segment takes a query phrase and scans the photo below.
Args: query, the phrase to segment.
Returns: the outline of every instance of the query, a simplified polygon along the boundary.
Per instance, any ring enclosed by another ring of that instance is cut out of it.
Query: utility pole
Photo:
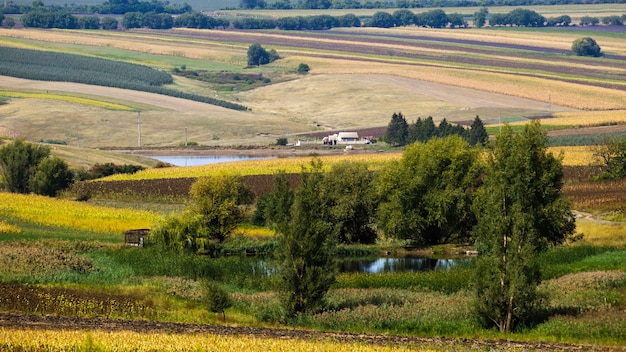
[[[185,146],[186,148],[188,144],[187,141],[187,128],[185,125]]]
[[[138,134],[138,147],[141,147],[141,122],[140,111],[139,111],[137,116]]]

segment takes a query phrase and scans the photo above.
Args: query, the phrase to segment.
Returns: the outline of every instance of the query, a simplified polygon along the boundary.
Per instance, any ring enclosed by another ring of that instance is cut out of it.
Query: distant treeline
[[[592,4],[624,3],[626,0],[483,0],[479,1],[475,0],[278,0],[274,1],[260,0],[242,0],[238,2],[240,8],[249,9],[378,9],[401,8],[426,8],[430,7],[441,8],[449,7],[500,6],[507,6],[516,7],[520,6],[543,5]],[[7,2],[0,12],[6,14],[23,14],[44,9],[48,11],[57,11],[61,10],[71,13],[96,14],[104,15],[108,14],[121,15],[130,12],[171,14],[175,15],[192,12],[192,7],[186,3],[173,3],[166,1],[152,0],[148,1],[130,0],[108,0],[101,4],[67,4],[63,6],[44,6],[43,0],[36,0],[29,4],[17,4],[13,2]]]
[[[371,27],[386,28],[413,25],[434,28],[462,28],[468,26],[467,16],[458,13],[448,14],[440,8],[419,13],[404,8],[393,12],[379,11],[370,16],[359,17],[353,14],[347,14],[339,16],[321,15],[284,17],[276,19],[247,17],[231,20],[221,17],[210,16],[197,12],[190,12],[175,16],[167,13],[147,12],[125,12],[120,25],[117,19],[109,16],[75,16],[64,10],[37,10],[27,13],[20,18],[24,27],[43,28],[82,29],[117,29],[121,27],[126,29],[139,28],[162,29],[181,28],[214,29],[234,28],[239,29],[319,30],[343,27]],[[565,15],[547,19],[533,10],[518,8],[506,13],[489,14],[488,7],[483,7],[473,15],[473,27],[481,27],[487,24],[494,26],[522,26],[526,27],[567,26],[571,25],[571,18]],[[622,25],[626,19],[626,15],[619,16],[614,15],[601,18],[586,16],[581,18],[580,25],[596,25],[600,23],[611,25]]]
[[[169,74],[146,66],[78,55],[5,47],[0,47],[0,75],[29,79],[51,81],[64,81],[135,90],[161,94],[202,102],[236,110],[248,110],[245,106],[203,96],[186,93],[163,87],[161,85],[173,83],[173,77]]]

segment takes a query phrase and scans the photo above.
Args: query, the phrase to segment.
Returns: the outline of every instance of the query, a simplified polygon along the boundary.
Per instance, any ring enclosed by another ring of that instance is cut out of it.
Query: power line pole
[[[141,122],[140,111],[139,111],[137,116],[138,134],[138,147],[141,147]]]

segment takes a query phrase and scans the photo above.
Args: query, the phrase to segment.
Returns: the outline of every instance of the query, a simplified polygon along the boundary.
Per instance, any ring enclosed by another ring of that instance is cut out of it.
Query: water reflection
[[[437,259],[421,257],[403,257],[399,258],[389,257],[373,258],[344,259],[339,262],[339,272],[346,272],[375,273],[402,272],[409,272],[439,270],[448,270],[457,265],[460,261],[469,259]]]

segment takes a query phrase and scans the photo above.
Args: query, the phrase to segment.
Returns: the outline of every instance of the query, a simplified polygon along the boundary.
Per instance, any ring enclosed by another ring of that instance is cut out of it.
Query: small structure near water
[[[150,229],[135,229],[129,230],[124,232],[124,236],[125,244],[129,246],[134,246],[143,247],[147,241],[149,234]]]

